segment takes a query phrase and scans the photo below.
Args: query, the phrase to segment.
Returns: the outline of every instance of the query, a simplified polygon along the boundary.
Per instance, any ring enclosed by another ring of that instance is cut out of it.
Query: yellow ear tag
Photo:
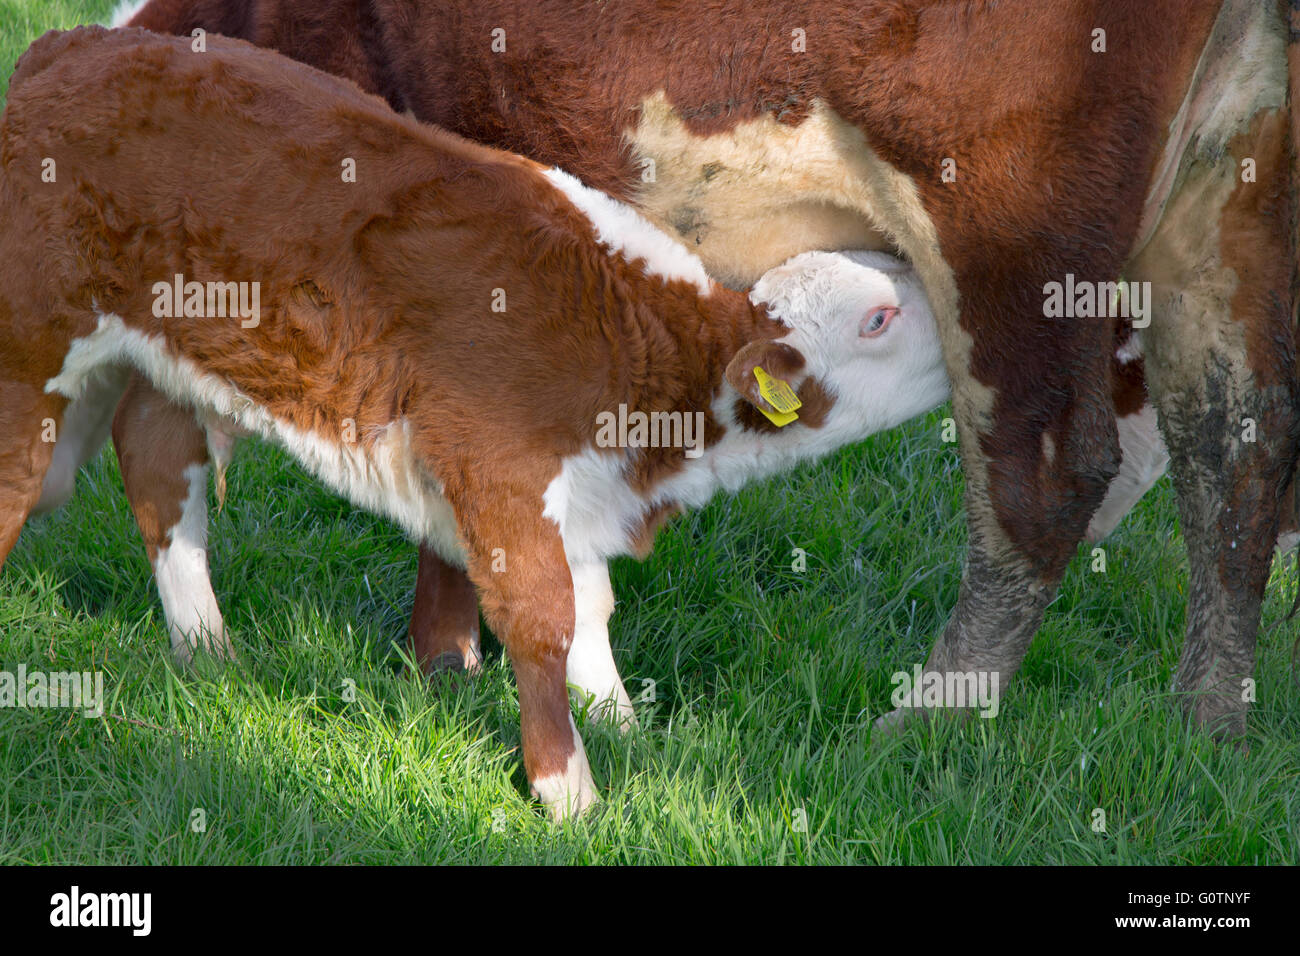
[[[759,366],[754,366],[753,373],[759,385],[761,395],[777,411],[771,412],[759,405],[759,409],[771,422],[779,427],[784,427],[799,418],[795,412],[802,404],[791,386],[784,380],[770,376]]]

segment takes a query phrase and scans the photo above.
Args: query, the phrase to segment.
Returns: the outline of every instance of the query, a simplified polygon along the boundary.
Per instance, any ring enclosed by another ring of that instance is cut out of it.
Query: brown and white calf
[[[469,576],[517,674],[526,769],[533,788],[558,816],[586,807],[596,797],[583,747],[570,714],[566,679],[631,717],[608,647],[609,557],[645,551],[658,524],[675,511],[898,423],[936,404],[947,388],[929,303],[911,269],[883,254],[808,253],[766,273],[749,297],[711,281],[699,260],[625,206],[567,175],[404,118],[350,83],[239,41],[211,37],[203,53],[182,39],[93,27],[43,36],[18,62],[0,132],[0,562],[49,488],[45,477],[65,440],[81,455],[132,370],[201,422],[274,440],[357,506],[388,516]],[[759,383],[764,374],[785,381],[802,403],[793,422],[771,423]],[[175,543],[200,549],[207,487],[195,477]],[[256,283],[251,312],[212,314],[215,283]],[[193,554],[159,566],[158,574],[196,575]],[[128,454],[149,455],[142,440]]]
[[[1187,635],[1175,682],[1197,721],[1233,733],[1244,729],[1260,611],[1282,507],[1300,447],[1300,388],[1296,371],[1295,112],[1288,103],[1300,73],[1300,0],[1003,0],[994,4],[946,0],[816,0],[793,7],[782,0],[704,0],[669,7],[655,0],[277,0],[152,0],[133,22],[179,33],[198,27],[236,34],[347,75],[420,119],[563,168],[635,207],[697,252],[712,276],[741,287],[794,253],[815,248],[889,248],[914,263],[935,309],[951,380],[965,473],[970,543],[958,604],[926,665],[930,670],[1014,674],[1077,547],[1121,467],[1112,363],[1113,331],[1107,323],[1044,314],[1043,288],[1070,276],[1093,285],[1124,277],[1151,285],[1152,322],[1142,335],[1146,377],[1168,446],[1190,565]],[[1153,449],[1133,488],[1138,491],[1160,458]],[[422,569],[421,581],[452,580]]]

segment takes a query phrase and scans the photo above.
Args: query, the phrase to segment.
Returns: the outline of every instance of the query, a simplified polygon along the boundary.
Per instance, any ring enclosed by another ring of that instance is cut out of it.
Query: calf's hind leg
[[[43,481],[41,495],[33,510],[36,515],[61,508],[72,497],[77,473],[101,448],[108,436],[114,408],[127,383],[128,373],[125,368],[107,368],[90,377],[80,395],[65,408],[57,433],[52,459]]]
[[[41,498],[44,481],[54,455],[55,443],[49,439],[60,426],[67,400],[56,394],[48,394],[32,384],[0,380],[0,568],[17,540],[23,526]]]
[[[1168,205],[1157,233],[1132,263],[1131,277],[1151,282],[1153,317],[1147,336],[1148,380],[1169,448],[1190,572],[1185,643],[1175,680],[1193,720],[1217,733],[1233,736],[1244,733],[1261,606],[1277,536],[1280,501],[1295,461],[1300,425],[1291,306],[1292,253],[1285,112],[1259,113],[1216,165],[1203,165],[1197,177]],[[1258,162],[1257,182],[1243,182],[1237,174],[1243,155]]]
[[[196,648],[226,658],[235,657],[211,585],[206,553],[206,488],[209,457],[205,434],[190,411],[173,404],[140,376],[134,375],[121,399],[113,423],[114,441],[127,494],[143,538],[164,609],[174,653],[181,664],[189,663]],[[412,648],[422,669],[428,675],[440,670],[478,670],[481,662],[478,628],[478,601],[472,584],[462,571],[443,562],[431,549],[421,546],[419,573],[410,630]]]
[[[211,585],[207,556],[207,496],[208,454],[205,435],[190,411],[172,403],[139,376],[133,376],[120,402],[113,423],[113,437],[128,498],[145,543],[166,618],[173,652],[181,665],[189,664],[198,649],[222,658],[235,657]]]

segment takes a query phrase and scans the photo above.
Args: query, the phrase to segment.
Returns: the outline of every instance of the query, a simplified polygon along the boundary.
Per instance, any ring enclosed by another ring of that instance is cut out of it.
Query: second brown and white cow
[[[241,41],[212,38],[201,53],[179,38],[93,27],[45,35],[18,61],[0,134],[0,562],[47,491],[51,428],[80,447],[95,412],[132,371],[203,420],[272,439],[355,505],[387,516],[467,573],[510,657],[518,682],[525,764],[532,787],[559,818],[596,799],[590,769],[569,709],[568,680],[630,717],[604,631],[612,602],[606,561],[647,548],[658,525],[677,510],[892,426],[938,403],[947,386],[927,298],[911,270],[884,254],[809,253],[767,273],[749,297],[711,281],[699,260],[626,206],[564,174],[401,117],[354,85]],[[206,482],[194,478],[180,533],[199,546]],[[249,312],[212,311],[214,287],[252,283]]]

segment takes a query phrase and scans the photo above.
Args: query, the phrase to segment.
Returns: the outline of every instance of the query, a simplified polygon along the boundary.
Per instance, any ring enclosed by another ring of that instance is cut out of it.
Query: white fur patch
[[[182,663],[187,663],[198,647],[222,656],[233,656],[233,651],[224,633],[224,623],[211,585],[207,554],[207,465],[193,464],[184,469],[189,489],[180,520],[169,532],[169,543],[158,550],[154,565],[154,574],[169,630],[173,651]]]
[[[713,291],[713,283],[701,260],[680,244],[651,223],[633,208],[599,191],[586,186],[573,176],[556,168],[546,170],[545,175],[591,221],[599,241],[611,251],[620,254],[630,261],[640,259],[644,261],[646,272],[651,275],[693,283],[701,295],[707,296]]]
[[[99,451],[108,436],[117,404],[125,388],[127,375],[122,368],[101,369],[86,385],[82,394],[67,407],[56,433],[56,442],[51,464],[44,477],[40,499],[33,509],[35,515],[58,509],[70,499],[74,491],[76,475],[82,466]]]
[[[1122,365],[1130,364],[1143,358],[1143,343],[1140,331],[1135,330],[1130,336],[1116,351],[1116,360]]]
[[[129,22],[151,0],[121,0],[107,25],[116,28],[126,26]]]
[[[1086,533],[1086,540],[1095,543],[1107,537],[1143,496],[1163,475],[1169,464],[1169,456],[1158,426],[1157,415],[1153,406],[1146,404],[1135,414],[1117,418],[1117,424],[1122,456],[1119,472],[1109,485],[1106,496],[1092,518]]]
[[[566,663],[566,681],[592,700],[589,712],[598,719],[612,719],[625,728],[636,725],[635,713],[617,670],[610,647],[607,623],[615,604],[607,566],[604,562],[570,565],[575,607],[575,628]]]
[[[1254,0],[1225,0],[1179,111],[1172,122],[1143,210],[1143,217],[1132,255],[1136,256],[1153,237],[1170,202],[1189,179],[1215,173],[1231,139],[1248,125],[1258,111],[1284,108],[1288,89],[1286,45],[1280,19],[1270,5]],[[1235,172],[1228,163],[1224,175],[1231,179]]]
[[[598,801],[595,786],[583,744],[571,716],[569,721],[575,748],[562,772],[532,781],[532,791],[550,811],[556,822],[579,815]]]
[[[812,249],[886,249],[890,246],[877,217],[865,211],[856,157],[848,155],[857,144],[843,134],[843,124],[823,102],[815,102],[809,116],[796,126],[777,121],[771,112],[709,136],[690,129],[664,91],[659,91],[640,102],[635,126],[624,135],[640,166],[654,162],[654,176],[637,183],[636,204],[643,214],[699,255],[712,277],[733,288],[748,288],[762,273],[800,253]]]

